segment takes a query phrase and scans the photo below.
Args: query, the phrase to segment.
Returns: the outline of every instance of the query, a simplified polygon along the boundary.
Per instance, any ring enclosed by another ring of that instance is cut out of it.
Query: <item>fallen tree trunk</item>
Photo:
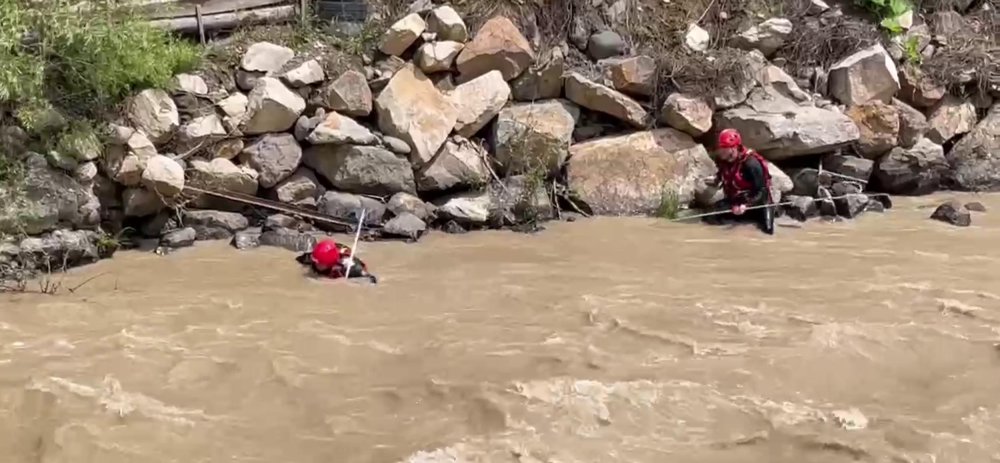
[[[135,6],[135,11],[149,20],[170,19],[176,19],[184,17],[192,17],[196,15],[195,4],[173,0],[147,3]],[[288,0],[204,0],[198,4],[203,15],[211,15],[241,11],[250,11],[258,8],[269,7],[279,4],[289,4]]]
[[[263,8],[255,10],[234,12],[202,16],[202,26],[205,31],[234,28],[239,26],[278,23],[292,18],[298,13],[295,5],[287,5],[277,7]],[[176,32],[187,33],[197,33],[199,29],[197,17],[183,17],[185,18],[166,19],[150,21],[151,25]]]

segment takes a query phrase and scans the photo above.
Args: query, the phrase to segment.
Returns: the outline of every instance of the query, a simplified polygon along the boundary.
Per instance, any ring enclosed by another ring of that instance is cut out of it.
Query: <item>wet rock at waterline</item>
[[[876,166],[874,176],[880,188],[887,193],[915,195],[928,194],[939,189],[942,180],[948,171],[949,166],[942,147],[925,138],[909,149],[897,147],[881,158]]]
[[[792,203],[783,207],[787,215],[794,219],[802,222],[819,215],[819,209],[816,200],[810,196],[788,196],[782,201]]]
[[[696,189],[703,179],[716,173],[715,165],[702,145],[695,143],[690,136],[674,129],[660,129],[592,140],[574,145],[570,149],[571,159],[566,167],[569,189],[597,215],[643,215],[655,212],[666,194],[675,194],[680,205],[692,201]]]
[[[387,209],[397,216],[407,213],[414,215],[427,223],[436,217],[436,209],[433,205],[426,203],[416,196],[405,192],[401,192],[392,196],[387,204]]]
[[[193,228],[196,232],[196,236],[198,240],[228,239],[235,233],[249,227],[249,223],[246,217],[239,213],[211,210],[188,210],[183,213],[182,218],[183,224],[187,227]]]
[[[1000,105],[995,105],[984,119],[976,125],[974,129],[955,144],[947,155],[947,159],[951,167],[948,175],[950,183],[959,189],[973,191],[1000,191]]]
[[[437,208],[438,217],[448,220],[452,220],[462,225],[482,226],[490,220],[493,204],[489,193],[485,191],[472,191],[459,193],[436,199],[433,203]]]
[[[953,225],[963,227],[967,227],[971,225],[971,214],[967,208],[958,201],[949,201],[937,207],[930,217],[931,219],[941,221]]]
[[[238,250],[246,250],[256,248],[260,246],[261,229],[247,229],[246,230],[242,230],[235,233],[230,244]]]
[[[380,225],[387,209],[383,202],[364,196],[340,192],[330,191],[323,195],[318,205],[318,210],[324,214],[356,224],[361,216],[362,210],[366,211],[364,224],[369,225]]]
[[[382,232],[387,235],[397,237],[406,238],[414,241],[420,238],[427,229],[427,225],[422,219],[411,213],[404,212],[389,220],[383,227]]]
[[[282,228],[263,230],[262,232],[258,231],[257,241],[259,245],[283,248],[296,253],[307,252],[314,248],[320,237],[319,233]]]
[[[986,206],[979,202],[969,202],[964,205],[967,210],[975,212],[987,212]]]
[[[171,231],[162,236],[160,240],[160,245],[170,248],[179,248],[193,245],[197,238],[197,231],[191,227],[187,227],[182,229]]]
[[[872,174],[875,165],[875,161],[865,158],[838,154],[834,154],[823,157],[822,161],[822,165],[824,169],[839,175],[863,182],[868,182]]]
[[[99,246],[100,235],[96,232],[88,230],[56,230],[49,233],[35,237],[28,237],[21,240],[17,245],[16,259],[20,260],[22,265],[28,266],[30,270],[46,271],[50,270],[56,271],[75,266],[96,262],[101,258],[101,250]]]

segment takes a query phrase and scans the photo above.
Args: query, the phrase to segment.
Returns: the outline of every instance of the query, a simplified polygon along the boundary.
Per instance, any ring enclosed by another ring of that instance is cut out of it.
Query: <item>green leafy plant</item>
[[[900,22],[901,18],[907,13],[913,11],[913,4],[908,0],[854,0],[857,4],[867,9],[877,15],[880,20],[880,25],[892,34],[897,34],[905,31]]]
[[[910,37],[903,43],[906,61],[913,64],[918,65],[922,62],[923,57],[920,50],[918,37]]]
[[[682,208],[681,205],[680,196],[676,190],[668,187],[664,187],[661,196],[659,205],[656,214],[658,217],[670,220],[677,218]]]

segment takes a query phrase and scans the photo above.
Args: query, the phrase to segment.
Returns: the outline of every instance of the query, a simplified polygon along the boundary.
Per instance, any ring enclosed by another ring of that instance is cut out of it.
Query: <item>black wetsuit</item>
[[[305,253],[298,256],[296,260],[300,263],[309,267],[314,274],[320,275],[331,278],[342,278],[346,270],[347,257],[342,257],[338,264],[326,270],[321,270],[315,267],[310,253]],[[377,277],[368,272],[366,264],[362,260],[355,258],[350,270],[349,278],[366,278],[373,284],[377,283]]]
[[[756,157],[747,155],[742,162],[740,169],[743,178],[751,184],[750,189],[741,191],[736,197],[723,199],[716,204],[716,209],[729,211],[735,205],[744,205],[748,207],[760,206],[771,203],[771,193],[767,185],[764,168]],[[738,221],[754,221],[764,233],[774,234],[774,207],[765,207],[746,211],[743,215],[737,216],[731,213],[715,216],[713,222]]]

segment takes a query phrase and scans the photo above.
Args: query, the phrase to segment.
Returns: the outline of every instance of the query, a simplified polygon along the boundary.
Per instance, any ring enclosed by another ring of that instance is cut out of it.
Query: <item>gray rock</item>
[[[188,210],[183,213],[182,220],[185,225],[194,229],[198,240],[205,240],[228,239],[235,233],[249,227],[249,222],[247,218],[241,214],[231,212],[207,210]]]
[[[291,175],[297,168],[302,158],[303,153],[299,144],[291,134],[284,133],[282,134],[268,134],[261,136],[244,149],[240,156],[242,162],[259,173],[258,181],[260,186],[267,188],[273,187]]]
[[[388,235],[406,238],[414,241],[418,240],[427,229],[426,223],[421,219],[415,215],[407,212],[404,212],[389,220],[383,227],[383,233]]]
[[[37,155],[32,155],[27,158],[24,188],[25,199],[19,219],[7,224],[0,215],[0,231],[16,232],[19,225],[24,227],[23,232],[32,235],[41,233],[61,227],[84,228],[92,228],[98,225],[100,219],[99,212],[100,204],[97,198],[88,187],[81,184],[64,172],[50,167],[44,157]]]
[[[899,121],[900,123],[898,141],[900,146],[907,148],[913,147],[924,135],[929,128],[927,118],[918,110],[897,99],[893,99],[893,105],[897,110]]]
[[[181,229],[170,232],[163,236],[160,241],[160,245],[170,248],[176,248],[187,247],[193,245],[197,238],[197,233],[195,229],[191,227]]]
[[[366,210],[365,225],[380,225],[387,209],[383,203],[369,197],[334,191],[329,191],[321,199],[318,206],[319,211],[330,216],[357,224],[363,210]]]
[[[744,144],[755,148],[770,160],[775,161],[806,155],[827,152],[846,145],[860,138],[860,131],[853,121],[841,113],[809,106],[801,106],[772,89],[761,88],[753,91],[744,105],[717,113],[714,124],[717,129],[734,128],[742,132]]]
[[[247,230],[242,230],[235,233],[232,240],[231,245],[237,249],[244,250],[256,248],[261,245],[260,240],[262,232],[258,229],[245,229]]]
[[[314,84],[323,81],[325,77],[325,73],[323,68],[317,60],[312,59],[304,62],[282,74],[281,79],[291,87],[296,88]]]
[[[438,192],[450,190],[456,188],[472,188],[484,186],[490,178],[486,165],[487,154],[480,146],[464,138],[458,137],[453,137],[446,142],[437,155],[428,163],[415,172],[416,181],[418,190],[422,192]]]
[[[493,128],[493,136],[496,158],[501,165],[501,170],[506,173],[515,174],[533,171],[548,171],[543,173],[556,173],[567,159],[574,129],[580,116],[579,107],[562,100],[548,100],[535,103],[514,104],[505,108],[501,111]]]
[[[820,173],[817,169],[811,168],[800,168],[798,169],[789,169],[787,172],[793,183],[793,188],[790,193],[794,196],[802,196],[815,197],[820,188],[828,188],[832,186],[834,180],[829,172]]]
[[[411,151],[410,146],[404,141],[400,139],[394,137],[388,136],[383,136],[383,146],[394,153],[404,155],[409,155]]]
[[[815,200],[810,196],[789,196],[784,198],[784,202],[788,202],[792,203],[785,206],[785,211],[788,216],[799,221],[805,221],[819,215],[819,209]]]
[[[875,164],[874,160],[852,156],[834,154],[823,157],[823,168],[832,172],[838,174],[865,182],[869,181]]]
[[[498,216],[502,221],[501,225],[517,225],[550,220],[555,217],[555,210],[544,181],[524,175],[518,175],[503,179],[503,189],[496,185],[491,186],[490,192],[493,199],[494,215]]]
[[[430,12],[427,18],[427,26],[428,30],[436,34],[438,40],[447,40],[464,43],[469,37],[467,26],[462,20],[458,13],[450,6],[445,5],[436,8]]]
[[[733,47],[749,50],[758,50],[766,56],[771,56],[782,46],[793,31],[793,26],[790,20],[782,18],[772,18],[739,34],[731,43]]]
[[[415,192],[416,188],[412,166],[408,160],[387,150],[372,146],[332,145],[317,145],[306,149],[304,156],[304,164],[312,168],[320,175],[327,179],[335,188],[353,193],[379,195],[389,195],[399,192]]]
[[[396,216],[406,213],[414,215],[422,220],[427,221],[433,220],[436,214],[436,210],[434,206],[424,202],[417,196],[405,192],[401,192],[392,196],[387,204],[387,209]]]
[[[157,89],[148,89],[140,92],[130,101],[128,109],[128,118],[135,127],[141,131],[155,144],[159,145],[168,142],[179,125],[179,113],[175,103],[167,92]]]
[[[871,47],[853,54],[830,67],[829,79],[829,91],[832,96],[842,103],[849,106],[861,104],[871,101],[880,101],[887,104],[901,87],[896,66],[891,57],[881,44],[877,44]]]
[[[172,219],[174,216],[166,211],[160,211],[160,212],[143,220],[139,230],[142,236],[152,238],[158,238],[170,231],[177,228]]]
[[[288,229],[283,229],[279,228],[265,231],[259,235],[259,241],[260,245],[283,248],[295,252],[308,252],[315,246],[318,241],[316,233],[308,232],[304,232]]]
[[[843,217],[850,218],[855,218],[864,212],[870,200],[868,196],[862,193],[847,193],[845,197],[836,199],[835,203],[837,214]]]
[[[270,77],[262,77],[249,93],[247,109],[241,129],[243,133],[250,135],[285,131],[293,127],[299,117],[306,107],[305,99],[285,86],[280,80]]]
[[[491,196],[488,191],[472,191],[459,193],[436,199],[432,202],[437,208],[438,216],[446,220],[453,220],[462,225],[475,225],[480,226],[488,223],[492,215],[493,207]]]
[[[297,119],[293,132],[295,139],[299,141],[306,141],[308,137],[312,132],[326,117],[326,112],[322,108],[318,108],[314,116],[310,117],[303,115]]]
[[[183,190],[185,185],[184,168],[169,156],[157,155],[148,160],[142,175],[142,183],[146,188],[159,194],[166,198],[170,198],[179,195]]]
[[[886,155],[880,159],[875,170],[875,176],[881,189],[887,193],[896,194],[917,195],[928,194],[939,189],[942,180],[948,171],[949,166],[942,147],[925,138],[920,140],[916,145],[909,149],[900,147],[895,148]]]
[[[977,212],[987,212],[987,207],[980,202],[969,202],[964,205],[966,209],[970,211]]]
[[[46,159],[51,166],[66,172],[74,172],[80,162],[74,157],[70,155],[62,153],[58,151],[51,150],[46,153]]]
[[[974,129],[959,140],[946,155],[952,169],[949,175],[950,182],[956,189],[976,191],[996,191],[1000,190],[1000,126],[1000,104],[997,104]]]
[[[240,64],[241,69],[248,71],[268,73],[277,72],[295,56],[295,52],[289,48],[268,42],[259,42],[251,45],[242,58]]]
[[[900,90],[899,94],[901,99],[914,106],[920,108],[930,108],[936,105],[947,93],[947,89],[943,86],[936,83],[930,78],[922,73],[918,68],[910,66],[903,66],[899,71]]]
[[[971,101],[964,100],[949,94],[944,97],[930,112],[928,118],[929,128],[925,136],[936,143],[943,144],[959,135],[972,131],[976,127],[977,117],[975,108]]]
[[[967,227],[971,225],[971,213],[959,201],[949,201],[937,207],[930,217],[931,219],[940,221],[962,227]]]
[[[293,203],[307,199],[313,198],[317,198],[325,192],[312,170],[305,167],[300,167],[290,176],[278,184],[272,191],[271,197],[278,201],[286,203]]]
[[[626,44],[623,38],[618,34],[612,31],[601,31],[590,36],[587,50],[590,57],[595,60],[600,60],[624,54],[626,48]]]
[[[397,72],[375,101],[379,127],[384,134],[405,140],[411,148],[411,160],[415,166],[429,161],[445,141],[457,122],[458,111],[449,98],[439,92],[428,78],[411,64]]]
[[[126,217],[144,217],[154,215],[164,208],[165,206],[160,196],[155,193],[145,189],[139,188],[128,188],[123,193],[123,209]]]
[[[41,236],[24,238],[18,245],[17,259],[21,265],[31,271],[57,271],[98,261],[100,257],[100,250],[97,245],[100,235],[94,231],[84,230],[56,230]]]
[[[591,81],[579,73],[571,72],[566,77],[564,82],[567,99],[590,110],[606,114],[628,123],[634,127],[641,128],[645,126],[648,120],[648,115],[645,109],[636,101],[624,94],[601,84]]]

